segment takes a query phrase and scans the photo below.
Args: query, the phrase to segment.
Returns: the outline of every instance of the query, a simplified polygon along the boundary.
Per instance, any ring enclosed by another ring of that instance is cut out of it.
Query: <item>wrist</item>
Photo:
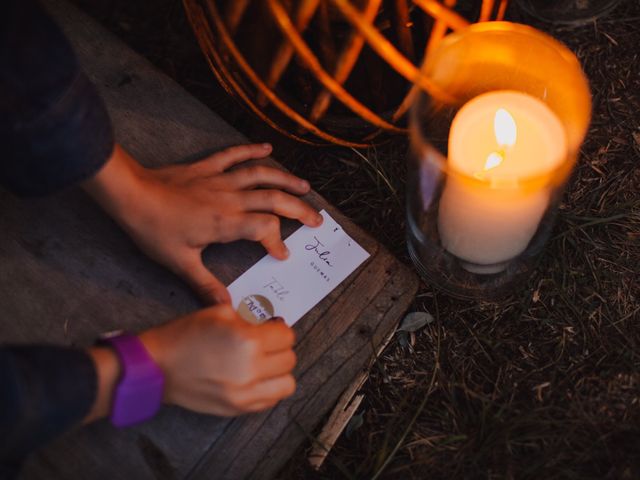
[[[138,336],[124,332],[113,332],[102,335],[97,346],[89,350],[89,354],[94,358],[98,375],[98,390],[94,404],[84,423],[109,415],[112,424],[117,427],[127,427],[152,418],[158,411],[161,405],[164,389],[164,375]]]
[[[167,403],[171,403],[170,394],[171,379],[169,374],[170,370],[168,367],[168,357],[170,353],[172,345],[162,341],[162,336],[160,333],[162,326],[143,331],[138,337],[144,346],[149,355],[162,372],[165,379],[165,386],[163,394],[163,401]]]
[[[91,409],[81,423],[86,424],[107,416],[111,409],[113,395],[121,370],[120,362],[116,354],[110,348],[104,347],[92,347],[86,351],[92,359],[96,373],[96,394],[94,402]]]
[[[141,193],[149,176],[147,170],[133,159],[126,151],[116,144],[111,156],[102,168],[94,177],[82,183],[83,190],[87,193],[115,220],[126,230],[132,223],[138,208],[138,204],[144,197]]]

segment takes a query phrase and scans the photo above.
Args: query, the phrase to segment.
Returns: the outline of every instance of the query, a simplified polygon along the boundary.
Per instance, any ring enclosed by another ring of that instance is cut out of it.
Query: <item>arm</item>
[[[145,169],[114,142],[111,124],[103,103],[93,86],[81,71],[71,47],[48,15],[32,0],[9,0],[0,19],[0,114],[0,141],[5,149],[0,157],[0,184],[20,195],[43,195],[79,183],[123,227],[146,254],[186,280],[207,303],[229,302],[229,297],[225,287],[202,265],[201,252],[210,243],[247,239],[261,242],[269,253],[280,259],[287,258],[286,248],[281,240],[278,215],[298,220],[310,226],[317,226],[323,220],[310,206],[296,197],[309,191],[309,183],[274,168],[252,166],[227,172],[228,168],[250,159],[265,157],[272,151],[269,145],[248,145],[232,148],[191,165],[178,165],[155,170]]]
[[[194,313],[142,332],[139,336],[148,352],[163,372],[165,379],[164,403],[179,405],[198,412],[225,416],[231,416],[266,409],[295,392],[295,382],[292,371],[296,363],[296,358],[293,348],[295,337],[292,329],[280,320],[257,325],[246,323],[229,305],[218,305]],[[111,410],[111,399],[120,374],[120,365],[116,354],[109,347],[93,347],[87,350],[94,363],[96,373],[96,394],[82,423],[88,423],[107,416]]]
[[[278,169],[262,166],[252,166],[227,170],[248,160],[265,157],[272,151],[268,143],[233,147],[192,164],[172,166],[154,170],[143,168],[118,145],[100,172],[82,184],[84,190],[112,216],[147,255],[186,280],[206,303],[224,303],[230,301],[226,287],[202,264],[201,253],[210,243],[224,243],[240,239],[259,241],[272,256],[283,260],[289,255],[280,234],[279,215],[297,220],[309,226],[318,226],[323,218],[307,203],[296,197],[309,191],[310,187],[306,181]]]
[[[84,350],[52,346],[15,346],[0,348],[0,456],[0,467],[17,469],[25,456],[75,425],[90,422],[108,415],[114,388],[120,374],[120,365],[116,355],[110,348],[96,347]]]
[[[80,70],[72,50],[57,27],[33,0],[8,0],[0,17],[0,137],[4,150],[0,158],[0,185],[20,195],[44,195],[81,182],[85,190],[128,232],[143,251],[185,278],[208,302],[229,300],[226,290],[201,263],[201,250],[211,242],[226,242],[241,238],[260,241],[271,254],[282,259],[288,254],[280,237],[278,214],[297,219],[309,225],[317,225],[322,219],[313,209],[293,195],[306,193],[310,186],[301,179],[271,168],[251,167],[227,172],[229,168],[248,159],[269,155],[270,147],[251,145],[229,149],[197,163],[154,170],[145,169],[114,144],[112,130],[105,107],[91,83]],[[295,383],[290,373],[296,360],[291,347],[294,336],[284,324],[250,326],[240,319],[230,308],[205,310],[142,333],[143,342],[166,375],[165,401],[203,412],[230,415],[267,408],[294,390]],[[108,349],[92,348],[87,351],[54,347],[0,348],[0,461],[12,462],[76,424],[106,416],[120,369],[116,356]]]
[[[25,455],[81,421],[88,412],[94,400],[96,384],[95,370],[90,357],[81,350],[51,346],[15,346],[0,348],[0,465],[12,464],[16,466]]]
[[[139,336],[148,352],[164,373],[165,380],[164,401],[203,413],[230,416],[269,408],[295,391],[295,382],[292,372],[296,362],[293,331],[280,321],[253,326],[241,319],[229,306],[221,305],[196,312],[143,332]],[[81,423],[88,423],[109,415],[114,392],[121,370],[118,356],[109,347],[92,347],[86,350],[48,346],[0,347],[0,472],[9,465],[16,468],[28,453],[42,446],[58,435]]]

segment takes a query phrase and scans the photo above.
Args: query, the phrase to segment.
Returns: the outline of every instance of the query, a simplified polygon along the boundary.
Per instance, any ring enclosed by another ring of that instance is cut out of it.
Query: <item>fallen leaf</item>
[[[357,414],[352,417],[347,425],[345,430],[345,434],[347,438],[354,432],[362,426],[364,422],[364,411],[358,414]]]
[[[398,332],[415,332],[421,329],[434,321],[434,317],[430,313],[426,312],[411,312],[405,316],[398,328]]]

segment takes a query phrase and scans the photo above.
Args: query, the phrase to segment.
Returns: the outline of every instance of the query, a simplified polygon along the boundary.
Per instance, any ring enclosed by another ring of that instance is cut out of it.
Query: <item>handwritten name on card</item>
[[[303,226],[284,241],[290,252],[290,257],[282,262],[267,255],[245,272],[228,287],[234,307],[243,318],[254,323],[260,323],[274,316],[283,317],[288,325],[292,325],[326,296],[369,257],[369,253],[350,237],[325,210],[319,212],[325,220],[320,227],[314,228]]]

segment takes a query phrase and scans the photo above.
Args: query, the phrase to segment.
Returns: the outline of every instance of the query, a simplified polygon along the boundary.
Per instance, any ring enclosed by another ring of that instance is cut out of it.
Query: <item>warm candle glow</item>
[[[448,161],[451,170],[458,175],[448,178],[439,204],[438,231],[445,249],[465,262],[467,270],[477,273],[495,273],[504,268],[506,263],[524,251],[538,229],[539,223],[550,203],[551,192],[544,183],[537,187],[526,187],[527,179],[552,175],[554,170],[565,160],[567,152],[566,133],[558,117],[543,101],[524,93],[512,91],[494,91],[479,95],[461,107],[452,122],[449,136]],[[475,177],[480,183],[466,181],[465,176]]]

